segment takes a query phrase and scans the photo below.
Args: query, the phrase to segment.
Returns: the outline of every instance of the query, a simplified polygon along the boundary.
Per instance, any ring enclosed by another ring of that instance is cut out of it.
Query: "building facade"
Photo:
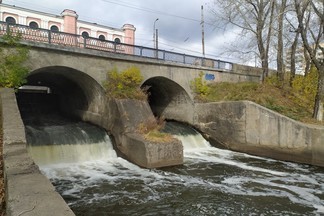
[[[81,35],[85,38],[89,37],[96,38],[102,40],[114,41],[118,43],[123,43],[131,45],[135,45],[135,27],[131,24],[126,24],[120,29],[80,20],[78,20],[78,14],[74,11],[69,9],[65,9],[60,15],[51,14],[33,10],[15,6],[1,3],[0,0],[0,21],[6,22],[12,24],[17,24],[29,26],[31,28],[37,29],[37,28],[50,30],[53,32],[63,32],[72,34],[77,35]]]

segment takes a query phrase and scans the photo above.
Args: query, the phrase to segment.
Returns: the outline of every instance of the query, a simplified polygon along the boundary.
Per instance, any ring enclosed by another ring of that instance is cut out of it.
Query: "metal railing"
[[[0,37],[10,31],[14,35],[20,34],[23,40],[65,46],[83,48],[92,49],[116,53],[119,53],[157,59],[172,62],[180,63],[190,65],[202,66],[207,67],[229,71],[233,71],[233,63],[214,59],[184,54],[146,47],[114,42],[116,41],[102,40],[92,37],[84,38],[83,36],[61,32],[56,32],[46,29],[39,28],[35,29],[28,26],[16,24],[11,24],[0,21]]]

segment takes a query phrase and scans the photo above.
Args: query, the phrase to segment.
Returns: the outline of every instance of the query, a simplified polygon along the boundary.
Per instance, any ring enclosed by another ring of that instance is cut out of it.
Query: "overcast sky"
[[[3,0],[3,3],[46,12],[54,14],[59,14],[65,9],[71,9],[76,11],[80,20],[92,22],[118,28],[122,27],[123,24],[128,23],[133,24],[136,28],[136,45],[153,47],[153,26],[155,19],[160,18],[156,23],[156,27],[159,32],[159,48],[171,51],[196,55],[201,56],[202,52],[201,7],[204,6],[205,29],[205,42],[206,56],[227,61],[236,61],[222,54],[225,44],[230,42],[235,39],[235,35],[231,32],[226,32],[209,24],[213,19],[212,14],[209,12],[211,7],[214,7],[213,0],[165,0],[161,1],[151,0],[78,0]]]

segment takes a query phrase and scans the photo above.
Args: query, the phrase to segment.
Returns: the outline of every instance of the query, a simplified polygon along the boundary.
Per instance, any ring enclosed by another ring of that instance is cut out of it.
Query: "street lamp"
[[[154,21],[153,28],[153,46],[155,50],[156,48],[156,37],[155,30],[156,32],[155,27],[156,22],[160,19],[158,18]]]

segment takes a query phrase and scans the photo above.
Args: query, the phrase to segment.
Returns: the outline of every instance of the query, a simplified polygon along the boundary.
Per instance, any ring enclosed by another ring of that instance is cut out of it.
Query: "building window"
[[[115,38],[114,41],[116,43],[121,43],[121,40],[119,38]]]
[[[16,24],[16,20],[12,17],[8,17],[4,20],[8,23],[11,24]]]
[[[89,38],[89,33],[85,31],[83,32],[82,33],[82,37],[85,38]]]
[[[55,25],[52,25],[50,29],[52,32],[59,32],[59,28]]]
[[[99,38],[100,39],[98,40],[105,41],[105,36],[104,35],[100,35]]]
[[[35,29],[39,28],[38,24],[35,22],[33,21],[29,23],[29,27]]]

